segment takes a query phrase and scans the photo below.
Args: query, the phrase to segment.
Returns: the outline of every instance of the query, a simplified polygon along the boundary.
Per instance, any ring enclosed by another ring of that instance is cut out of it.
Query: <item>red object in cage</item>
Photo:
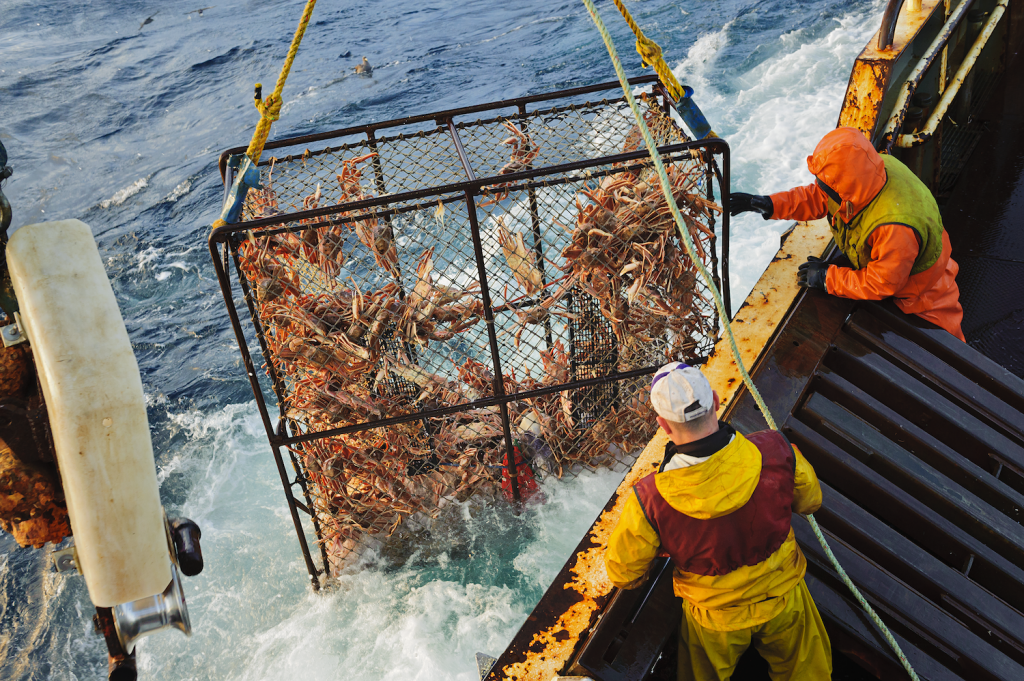
[[[521,501],[528,502],[544,503],[546,500],[543,493],[538,487],[534,473],[528,462],[523,457],[517,444],[513,448],[515,459],[515,463],[518,475],[518,487]],[[503,459],[503,463],[501,487],[506,498],[510,500],[514,499],[508,463],[507,452]]]

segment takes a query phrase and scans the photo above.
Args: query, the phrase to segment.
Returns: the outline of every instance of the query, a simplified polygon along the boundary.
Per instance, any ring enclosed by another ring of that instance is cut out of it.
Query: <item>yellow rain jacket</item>
[[[693,621],[706,629],[725,632],[747,629],[765,623],[783,612],[806,571],[806,561],[791,530],[781,547],[759,564],[745,566],[723,575],[707,576],[683,572],[677,568],[674,573],[674,593],[683,599]],[[732,441],[701,463],[656,474],[655,482],[658,491],[673,508],[693,518],[704,519],[725,515],[743,506],[751,497],[760,479],[761,455],[758,449],[739,432]],[[662,542],[648,521],[634,491],[627,498],[619,521],[610,538],[605,556],[607,572],[613,584],[621,588],[634,588],[640,585]],[[813,513],[821,504],[821,489],[813,468],[794,445],[795,473],[792,508],[799,514]]]

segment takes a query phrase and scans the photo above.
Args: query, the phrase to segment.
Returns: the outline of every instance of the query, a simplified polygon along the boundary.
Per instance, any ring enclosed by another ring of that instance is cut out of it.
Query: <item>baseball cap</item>
[[[654,375],[651,385],[651,403],[658,415],[670,421],[680,423],[696,420],[706,415],[713,407],[713,392],[708,381],[698,369],[681,362],[672,362],[659,369]]]

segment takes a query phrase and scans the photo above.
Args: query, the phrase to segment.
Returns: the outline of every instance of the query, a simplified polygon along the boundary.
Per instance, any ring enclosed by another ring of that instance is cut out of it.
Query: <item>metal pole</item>
[[[507,467],[509,474],[513,497],[516,502],[520,502],[520,495],[517,466],[512,442],[507,403],[504,399],[505,395],[499,348],[486,273],[486,267],[473,193],[467,189],[465,196],[478,273],[494,373],[493,384],[494,397],[500,400],[499,405],[506,448]],[[475,181],[476,177],[456,129],[452,120],[448,119],[447,124],[464,170],[470,181]]]
[[[225,243],[224,261],[218,258],[217,243],[212,235],[209,243],[209,247],[214,263],[222,293],[225,300],[229,316],[242,356],[244,366],[252,389],[257,402],[259,412],[269,439],[273,443],[276,439],[274,429],[264,402],[253,362],[248,350],[247,343],[234,304],[227,264],[229,253],[229,246]]]
[[[291,445],[307,441],[332,437],[372,429],[377,429],[421,419],[437,418],[470,410],[499,405],[512,400],[503,395],[499,397],[482,398],[472,402],[418,412],[321,431],[302,434],[282,439],[276,443],[283,445]],[[648,367],[575,381],[517,393],[515,400],[526,400],[559,392],[582,389],[602,383],[626,380],[654,373],[660,364]]]
[[[309,572],[313,589],[318,592],[320,588],[318,572],[313,562],[298,513],[279,446],[275,443],[272,447],[275,460],[281,480],[285,492],[289,510],[308,572]],[[325,565],[325,573],[329,566]]]
[[[231,250],[229,244],[224,244],[225,251],[223,261],[216,256],[216,244],[211,238],[210,246],[222,291],[226,301],[233,328],[243,356],[243,360],[257,403],[260,414],[265,426],[285,492],[288,505],[314,590],[319,591],[318,574],[311,558],[281,455],[278,443],[280,438],[271,425],[269,416],[256,375],[256,371],[247,347],[233,302],[227,265]]]
[[[709,220],[709,227],[712,233],[711,241],[712,277],[715,284],[722,291],[721,279],[719,275],[719,261],[717,251],[716,237],[714,235],[714,227],[715,223],[712,212],[712,216]],[[708,201],[715,202],[713,185],[714,177],[714,167],[713,169],[714,155],[710,151],[706,151],[702,156],[706,165],[706,192]],[[727,298],[723,297],[727,313],[729,309],[729,302]],[[718,320],[716,319],[715,328],[716,336],[719,330]]]
[[[316,507],[312,499],[307,484],[308,479],[303,466],[297,459],[294,452],[289,447],[289,457],[296,475],[295,481],[291,485],[298,484],[302,492],[307,505],[307,511],[312,521],[320,549],[323,563],[323,572],[327,573],[329,569],[329,561]],[[291,432],[290,421],[283,421],[287,433]]]
[[[886,153],[890,152],[896,140],[898,132],[902,127],[908,109],[917,87],[935,60],[944,52],[949,39],[967,13],[974,0],[963,0],[954,12],[946,21],[941,29],[904,82],[892,110],[893,112],[879,136]]]
[[[283,381],[273,363],[272,355],[269,351],[261,319],[257,313],[255,306],[255,299],[248,284],[247,278],[242,272],[237,249],[228,241],[225,245],[225,260],[229,251],[232,256],[243,294],[243,298],[247,304],[256,333],[274,389],[279,401],[280,417],[284,416],[285,391]]]
[[[897,146],[905,148],[921,144],[930,139],[935,132],[951,103],[970,73],[977,59],[1002,17],[1010,0],[999,0],[983,29],[962,62],[927,121],[919,132],[908,134],[899,134],[897,142]],[[894,130],[893,137],[897,135]]]
[[[547,281],[539,212],[539,207],[536,195],[536,190],[532,185],[528,187],[528,194],[533,234],[533,246],[538,268],[541,274],[542,286],[546,287]],[[550,315],[544,318],[545,338],[549,351],[553,344],[553,339],[550,319]],[[527,112],[525,103],[521,103],[519,107],[521,129],[525,135],[528,129],[528,121],[526,117]],[[526,166],[528,170],[533,170],[532,162]]]

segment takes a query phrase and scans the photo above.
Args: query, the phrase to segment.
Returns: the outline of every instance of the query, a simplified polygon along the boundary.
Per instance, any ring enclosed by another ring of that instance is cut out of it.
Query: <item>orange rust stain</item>
[[[598,608],[596,599],[611,594],[612,585],[607,576],[604,563],[604,547],[621,513],[628,492],[638,480],[650,473],[650,467],[656,468],[662,457],[667,437],[660,428],[616,489],[615,503],[611,510],[604,512],[588,533],[597,546],[577,554],[577,564],[572,568],[573,578],[563,586],[579,593],[584,598],[572,606],[549,628],[537,633],[531,641],[524,661],[510,665],[503,670],[503,678],[513,681],[548,681],[564,667],[578,642],[586,633]]]
[[[852,70],[838,124],[859,129],[870,137],[879,125],[885,125],[881,118],[890,114],[881,110],[886,91],[889,86],[895,63],[912,44],[914,40],[933,13],[942,11],[943,0],[922,0],[920,11],[912,11],[909,3],[905,3],[897,21],[893,44],[889,49],[877,50],[877,31],[858,58]]]

